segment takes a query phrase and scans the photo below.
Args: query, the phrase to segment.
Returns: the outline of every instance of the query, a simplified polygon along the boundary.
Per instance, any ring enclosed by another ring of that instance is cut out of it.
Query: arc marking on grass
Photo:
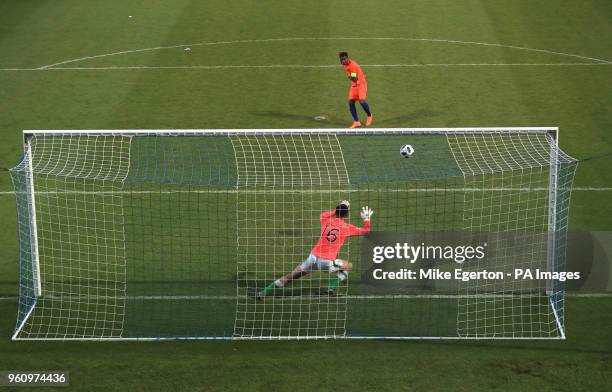
[[[414,38],[392,37],[291,37],[287,38],[280,38],[258,39],[209,42],[204,42],[145,48],[130,50],[125,50],[65,60],[51,64],[41,66],[35,69],[42,70],[49,69],[63,65],[88,60],[120,55],[168,49],[203,46],[229,45],[259,43],[280,42],[307,41],[326,40],[324,41],[337,40],[357,40],[400,41],[449,43],[453,44],[486,46],[529,51],[556,55],[575,58],[583,60],[588,60],[592,62],[612,64],[610,61],[593,57],[536,48],[531,48],[522,46],[470,41],[452,40],[432,38]]]

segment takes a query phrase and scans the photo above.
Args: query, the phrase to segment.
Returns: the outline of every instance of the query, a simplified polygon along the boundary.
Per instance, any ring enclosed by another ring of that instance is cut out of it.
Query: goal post
[[[31,247],[32,269],[34,293],[37,297],[41,296],[42,290],[41,286],[39,260],[38,249],[37,229],[36,222],[36,209],[34,185],[32,161],[32,150],[30,140],[26,139],[25,146],[27,165],[27,170],[25,174],[25,178],[27,189],[28,214],[30,218],[30,235]]]
[[[17,201],[20,271],[19,308],[14,339],[104,340],[159,339],[479,338],[523,339],[564,338],[564,284],[551,273],[564,271],[570,196],[577,161],[558,148],[556,127],[498,128],[154,130],[25,130],[24,158],[11,172]],[[322,235],[334,241],[338,232],[328,233],[321,213],[335,209],[342,199],[350,202],[350,212],[345,222],[361,228],[360,207],[368,206],[374,210],[369,234],[348,238],[336,257],[352,264],[352,270],[333,260],[310,262],[309,254]],[[407,262],[399,256],[374,261],[375,251],[395,244],[430,249],[434,255]],[[481,259],[466,253],[448,263],[443,253],[435,253],[438,246],[454,250],[480,246]],[[481,277],[466,280],[442,277],[459,268],[465,275]],[[515,276],[516,270],[546,273],[532,279]],[[300,266],[300,275],[282,284],[277,282]],[[411,145],[411,155],[399,154],[403,145]],[[410,278],[408,270],[414,270],[418,278]],[[489,278],[483,271],[501,274]]]

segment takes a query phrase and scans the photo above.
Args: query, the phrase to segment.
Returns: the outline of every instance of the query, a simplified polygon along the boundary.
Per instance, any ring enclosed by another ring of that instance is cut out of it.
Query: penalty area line
[[[313,69],[338,68],[338,65],[334,64],[309,65],[307,64],[277,64],[257,65],[240,64],[236,65],[196,65],[182,66],[178,65],[172,66],[111,66],[67,67],[59,66],[44,68],[0,68],[0,71],[8,72],[15,71],[50,71],[55,70],[59,71],[63,70],[72,71],[93,71],[97,70],[102,71],[125,70],[225,70],[238,69],[275,69],[284,68],[289,69],[294,68]],[[569,63],[564,63],[419,63],[397,64],[362,64],[363,67],[376,68],[397,68],[452,67],[520,67],[556,67],[591,66],[612,65],[612,63],[604,62],[575,62]]]

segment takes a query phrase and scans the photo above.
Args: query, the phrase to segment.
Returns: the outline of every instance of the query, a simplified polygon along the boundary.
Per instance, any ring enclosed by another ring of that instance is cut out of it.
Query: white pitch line
[[[240,65],[220,65],[160,66],[113,66],[69,67],[35,68],[0,68],[0,71],[37,71],[68,70],[74,71],[101,70],[184,70],[220,70],[243,69],[265,69],[269,68],[282,69],[290,69],[294,68],[307,69],[333,69],[338,68],[338,65],[332,64],[315,65],[301,64],[280,64],[254,65],[242,64]],[[436,67],[500,67],[507,66],[512,67],[549,66],[553,67],[558,66],[607,66],[612,65],[612,63],[600,62],[580,62],[576,63],[423,63],[401,64],[362,64],[363,67],[374,68],[405,68]]]
[[[348,193],[371,192],[390,193],[413,192],[509,192],[549,191],[548,188],[539,188],[435,188],[405,189],[383,189],[379,190],[371,189],[323,189],[317,190],[307,189],[303,190],[295,189],[260,190],[254,189],[232,189],[222,190],[212,189],[208,190],[204,189],[148,190],[98,191],[37,191],[36,194],[59,195],[75,195],[134,194],[177,194],[182,193],[205,194],[231,194],[246,193],[261,194],[308,193],[312,194],[331,193]],[[607,192],[612,191],[612,187],[604,187],[600,188],[592,187],[578,187],[570,189],[573,191],[588,191]],[[0,196],[14,195],[15,191],[0,191]]]
[[[466,299],[525,298],[543,298],[544,294],[531,294],[527,293],[523,295],[517,294],[444,294],[401,294],[395,295],[391,294],[385,295],[350,295],[339,297],[342,298],[366,300],[373,299]],[[85,300],[98,299],[151,300],[234,300],[251,298],[246,296],[225,295],[153,295],[131,296],[122,297],[114,296],[55,296],[49,295],[41,299],[60,300]],[[612,298],[612,293],[607,292],[603,293],[565,293],[565,297],[578,298]],[[320,296],[281,296],[274,299],[289,299],[320,298]],[[0,300],[13,301],[20,299],[16,296],[8,296],[4,297],[0,297]]]
[[[431,38],[415,38],[393,37],[287,37],[283,38],[257,39],[195,43],[189,44],[184,44],[127,50],[120,51],[88,56],[66,60],[42,66],[38,69],[43,69],[50,68],[70,63],[118,55],[158,50],[200,46],[226,45],[274,42],[312,41],[323,40],[327,41],[334,40],[379,40],[402,41],[450,43],[454,44],[473,45],[487,46],[529,51],[564,56],[605,63],[610,63],[610,61],[591,57],[542,49],[532,48],[520,46],[471,41],[451,40]]]

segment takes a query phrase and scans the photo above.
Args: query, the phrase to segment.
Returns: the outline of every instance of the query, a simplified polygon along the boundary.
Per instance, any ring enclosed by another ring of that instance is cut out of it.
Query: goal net
[[[25,131],[24,159],[11,171],[17,202],[20,261],[19,307],[14,339],[292,339],[331,338],[564,338],[564,282],[553,275],[564,271],[570,194],[577,161],[557,148],[557,128],[462,128],[458,129],[335,129],[227,130]],[[342,199],[350,202],[350,213],[345,222],[361,228],[360,207],[369,206],[373,211],[370,234],[348,238],[336,257],[353,264],[350,271],[314,267],[282,285],[277,283],[308,259],[312,248],[322,236],[321,212],[334,211]],[[449,237],[446,244],[484,247],[483,257],[445,263],[443,254],[410,262],[401,259],[374,261],[372,249],[404,245],[427,247]],[[454,273],[457,268],[474,279],[442,279],[440,273]],[[416,279],[396,278],[408,269],[417,272]],[[399,150],[408,143],[415,153],[406,157]],[[531,271],[535,277],[516,276],[517,271]],[[501,273],[489,278],[482,271]]]

